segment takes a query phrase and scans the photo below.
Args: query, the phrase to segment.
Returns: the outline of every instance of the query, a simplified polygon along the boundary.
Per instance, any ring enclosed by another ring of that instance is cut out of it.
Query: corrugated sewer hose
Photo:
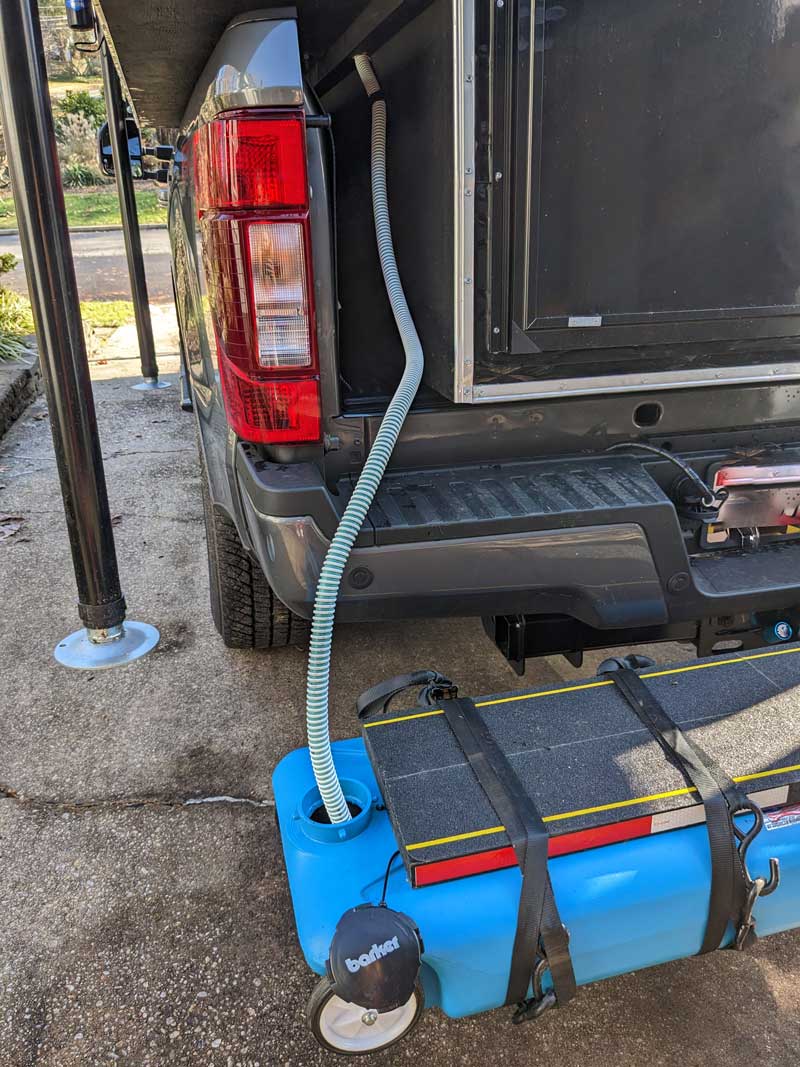
[[[353,492],[329,547],[321,570],[316,592],[310,641],[307,681],[307,726],[308,746],[316,782],[331,823],[348,822],[351,816],[333,761],[329,728],[329,694],[331,649],[336,606],[342,577],[352,549],[376,493],[421,380],[424,362],[423,350],[404,293],[395,258],[388,205],[386,173],[386,104],[369,57],[363,54],[355,56],[356,69],[371,101],[371,176],[373,211],[378,250],[385,285],[405,354],[405,369],[397,389],[390,402]]]

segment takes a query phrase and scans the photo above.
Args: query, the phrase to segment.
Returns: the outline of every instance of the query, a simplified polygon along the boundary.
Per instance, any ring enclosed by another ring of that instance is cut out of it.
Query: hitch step
[[[611,680],[603,676],[573,685],[476,699],[477,708],[548,825],[551,858],[704,822],[704,809],[698,797],[633,713]],[[513,849],[440,711],[434,706],[376,716],[363,724],[364,739],[412,884],[416,887],[516,865]],[[646,669],[640,675],[680,728],[724,768],[763,809],[800,802],[800,751],[787,749],[786,738],[800,736],[800,645],[758,653],[725,656],[675,667]]]

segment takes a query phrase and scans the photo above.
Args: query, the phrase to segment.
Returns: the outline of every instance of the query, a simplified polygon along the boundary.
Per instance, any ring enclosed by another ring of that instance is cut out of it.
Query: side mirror
[[[126,121],[128,140],[128,149],[131,162],[131,167],[134,178],[142,178],[142,148],[139,130],[134,119],[128,117]],[[104,122],[98,132],[98,147],[99,161],[102,172],[108,176],[114,176],[114,165],[112,152],[110,131],[108,122]]]
[[[129,154],[133,179],[154,179],[161,182],[168,181],[168,167],[147,167],[144,161],[146,157],[153,157],[160,162],[170,162],[175,152],[170,145],[143,146],[138,128],[133,118],[126,118]],[[98,153],[101,170],[106,176],[114,176],[114,166],[109,123],[105,121],[98,131]]]

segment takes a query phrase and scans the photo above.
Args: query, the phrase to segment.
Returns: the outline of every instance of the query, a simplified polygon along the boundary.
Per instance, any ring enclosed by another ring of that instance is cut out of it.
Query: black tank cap
[[[416,924],[407,916],[387,907],[367,904],[348,910],[338,922],[331,944],[329,959],[326,965],[337,995],[344,1000],[362,1007],[383,1012],[391,1011],[405,1004],[412,995],[418,978],[423,947]]]

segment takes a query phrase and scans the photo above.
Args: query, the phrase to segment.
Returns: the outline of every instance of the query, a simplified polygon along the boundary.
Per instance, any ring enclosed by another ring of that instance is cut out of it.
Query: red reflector
[[[620,822],[550,838],[549,842],[548,855],[554,857],[588,849],[621,842],[649,835],[652,828],[652,817],[648,815]]]
[[[319,386],[316,377],[297,380],[277,379],[273,381],[254,381],[242,375],[221,355],[219,366],[223,394],[229,423],[234,431],[245,440],[257,443],[284,443],[317,442],[320,436],[320,409]]]
[[[196,151],[196,193],[198,210],[250,208],[306,208],[308,204],[304,121],[302,113],[268,117],[248,116],[223,117],[212,121],[198,131]]]
[[[515,866],[517,862],[513,848],[508,846],[503,848],[466,856],[424,864],[414,868],[414,882],[416,887],[421,887],[468,876]]]
[[[517,862],[513,847],[508,846],[498,849],[414,866],[414,883],[417,888],[459,878],[515,866]],[[617,823],[549,838],[547,855],[551,858],[650,835],[652,827],[652,817],[648,815]]]

